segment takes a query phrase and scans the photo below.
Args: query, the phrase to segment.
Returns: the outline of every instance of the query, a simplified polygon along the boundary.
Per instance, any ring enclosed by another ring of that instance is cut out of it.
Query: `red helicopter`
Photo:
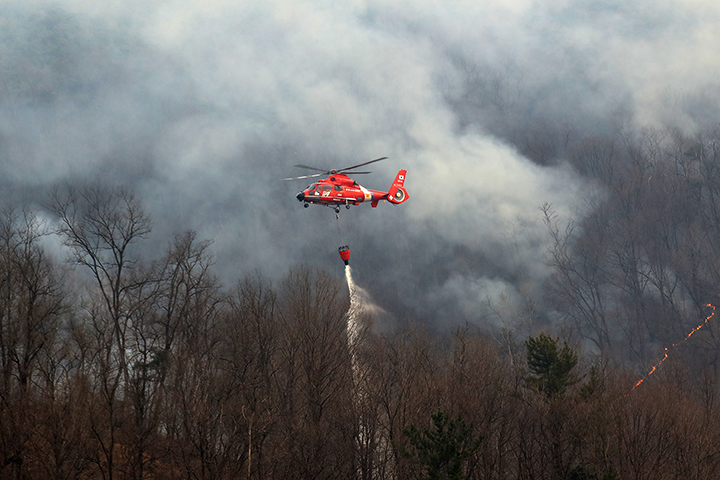
[[[298,167],[318,171],[319,173],[297,177],[287,178],[282,180],[289,180],[309,178],[330,175],[326,179],[321,179],[300,192],[295,197],[304,204],[305,209],[311,204],[325,205],[334,209],[337,215],[340,211],[340,207],[344,204],[348,210],[351,205],[358,205],[363,202],[369,201],[372,207],[377,207],[379,200],[386,200],[393,204],[400,204],[407,200],[409,196],[403,185],[406,177],[406,170],[400,170],[389,190],[385,192],[367,189],[353,180],[344,173],[353,169],[386,159],[386,156],[364,163],[336,170],[328,170],[302,165],[294,165]],[[351,174],[367,174],[372,172],[367,171],[357,172]]]

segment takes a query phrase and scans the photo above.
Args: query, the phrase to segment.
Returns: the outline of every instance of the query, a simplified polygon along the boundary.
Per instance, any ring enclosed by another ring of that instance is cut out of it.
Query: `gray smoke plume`
[[[415,318],[443,326],[465,322],[498,322],[487,306],[503,298],[513,302],[540,298],[540,287],[549,272],[544,262],[548,238],[538,207],[550,202],[559,216],[581,218],[590,197],[602,194],[565,164],[564,154],[576,139],[597,135],[618,135],[623,129],[663,125],[694,132],[716,122],[720,96],[719,8],[715,2],[697,0],[643,1],[457,2],[371,1],[345,3],[290,0],[270,2],[111,1],[107,2],[28,0],[0,4],[0,183],[5,203],[42,204],[48,189],[58,184],[102,181],[134,187],[154,219],[153,248],[160,253],[173,233],[193,228],[201,238],[212,239],[218,273],[229,283],[256,269],[271,277],[300,262],[323,266],[342,276],[335,248],[349,243],[360,280],[380,305],[400,320]],[[297,173],[291,165],[299,163],[328,168],[347,166],[381,156],[391,157],[357,180],[368,188],[387,189],[398,169],[406,168],[410,200],[401,206],[358,207],[342,212],[339,223],[328,208],[302,208],[293,195],[307,184],[278,181]]]

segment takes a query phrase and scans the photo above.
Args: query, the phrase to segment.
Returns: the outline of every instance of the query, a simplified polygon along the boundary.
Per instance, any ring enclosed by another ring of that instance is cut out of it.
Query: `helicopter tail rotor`
[[[400,170],[397,175],[387,195],[387,200],[391,203],[396,205],[402,203],[408,199],[409,195],[404,187],[404,181],[406,176],[407,170]]]

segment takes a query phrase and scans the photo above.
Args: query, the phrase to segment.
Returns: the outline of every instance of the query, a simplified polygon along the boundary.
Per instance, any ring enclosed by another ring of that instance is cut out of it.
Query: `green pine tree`
[[[527,351],[527,362],[531,374],[528,379],[529,385],[545,394],[547,398],[554,398],[563,394],[567,387],[577,382],[577,378],[571,373],[578,361],[577,356],[564,340],[562,349],[557,347],[559,339],[555,339],[541,331],[537,338],[530,336],[525,343]]]
[[[472,424],[467,424],[460,418],[453,420],[443,411],[439,410],[431,416],[433,423],[432,428],[420,430],[413,424],[402,432],[408,439],[414,451],[406,453],[409,457],[413,458],[424,474],[422,480],[462,480],[466,478],[464,466],[466,460],[475,453],[483,438],[481,435],[473,439]]]

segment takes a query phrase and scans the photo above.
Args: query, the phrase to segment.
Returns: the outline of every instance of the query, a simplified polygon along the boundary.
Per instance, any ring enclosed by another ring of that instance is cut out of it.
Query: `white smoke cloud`
[[[717,122],[716,107],[720,105],[720,35],[717,30],[720,8],[714,2],[685,0],[506,2],[363,1],[343,2],[292,1],[260,2],[155,0],[137,1],[34,0],[4,3],[0,11],[0,170],[8,196],[24,189],[38,195],[54,183],[103,177],[134,186],[144,198],[161,242],[174,230],[197,229],[202,238],[212,238],[222,275],[230,281],[257,267],[271,275],[302,261],[337,268],[336,239],[351,243],[363,267],[357,273],[386,293],[397,288],[395,302],[469,314],[489,297],[517,291],[519,283],[539,286],[549,271],[543,262],[547,240],[538,207],[549,202],[562,217],[582,216],[586,196],[596,194],[558,158],[549,158],[543,167],[526,156],[527,144],[550,130],[579,136],[610,132],[625,121],[638,126],[671,124],[692,132]],[[357,179],[370,188],[385,189],[400,168],[407,168],[410,200],[401,206],[359,207],[343,214],[344,230],[336,234],[334,215],[327,209],[305,209],[292,197],[303,185],[277,181],[294,174],[293,163],[341,167],[387,155],[390,160],[373,165],[376,174]]]

